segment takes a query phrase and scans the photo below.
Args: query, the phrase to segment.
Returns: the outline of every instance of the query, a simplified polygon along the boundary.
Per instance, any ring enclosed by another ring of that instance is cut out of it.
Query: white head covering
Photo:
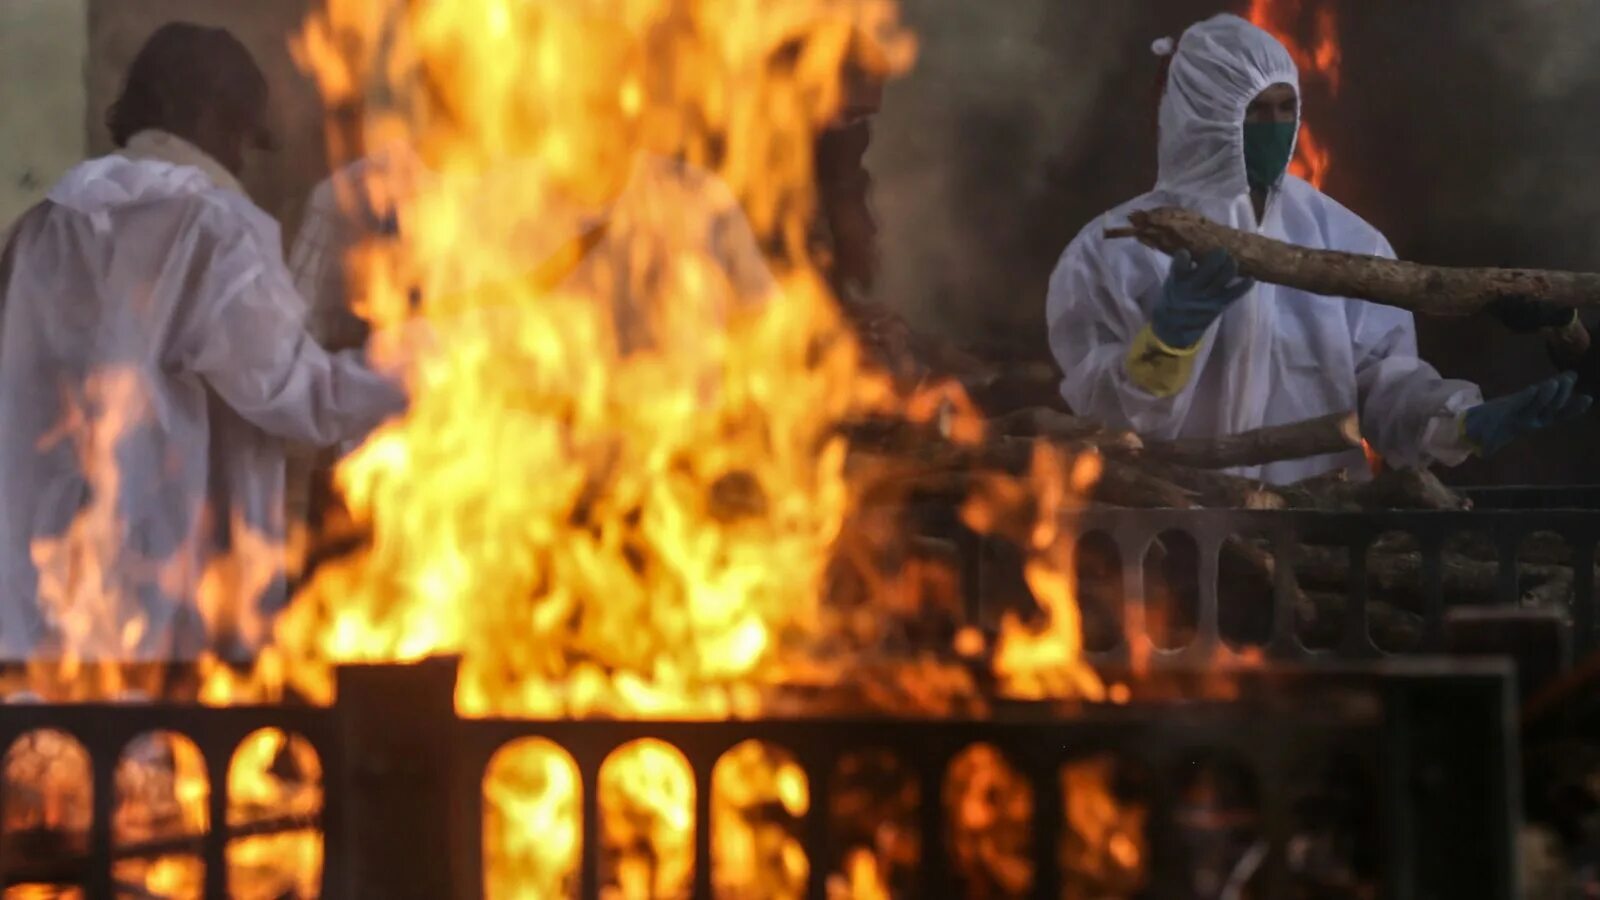
[[[1242,127],[1247,107],[1263,90],[1281,82],[1299,90],[1298,70],[1286,48],[1269,33],[1232,14],[1221,14],[1188,28],[1176,45],[1159,111],[1159,175],[1156,189],[1196,199],[1232,199],[1248,193],[1242,142]]]

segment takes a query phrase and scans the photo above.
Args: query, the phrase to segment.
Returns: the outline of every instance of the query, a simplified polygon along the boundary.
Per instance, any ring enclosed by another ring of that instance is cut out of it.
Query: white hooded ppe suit
[[[0,659],[53,655],[65,640],[80,658],[132,660],[193,659],[208,643],[196,601],[207,567],[235,549],[283,546],[284,440],[326,445],[358,437],[404,407],[404,393],[352,357],[329,356],[303,331],[304,308],[284,264],[276,223],[235,189],[236,183],[200,152],[169,135],[145,131],[129,144],[164,146],[166,160],[127,152],[81,163],[17,224],[0,271],[0,504]],[[90,510],[101,514],[82,556],[36,565]],[[282,597],[282,578],[239,599],[269,609]],[[41,601],[46,591],[75,593],[79,608]],[[169,161],[176,156],[198,157],[192,166]]]
[[[1131,211],[1170,205],[1194,210],[1220,223],[1305,247],[1393,257],[1388,241],[1373,227],[1299,178],[1287,174],[1270,194],[1259,223],[1251,201],[1244,162],[1243,123],[1248,105],[1263,90],[1279,82],[1298,88],[1298,72],[1287,51],[1274,37],[1234,15],[1220,15],[1188,29],[1177,44],[1159,111],[1159,177],[1155,190],[1110,211],[1086,226],[1064,252],[1050,282],[1047,311],[1051,349],[1064,374],[1062,394],[1075,412],[1158,439],[1218,436],[1358,409],[1364,435],[1392,465],[1458,464],[1469,453],[1456,428],[1457,414],[1483,400],[1475,385],[1444,379],[1418,357],[1411,313],[1358,300],[1322,297],[1262,282],[1227,310],[1194,351],[1192,375],[1177,393],[1158,397],[1131,379],[1125,362],[1132,343],[1149,321],[1168,273],[1171,257],[1128,239],[1105,239],[1104,230],[1126,224]],[[1239,471],[1275,483],[1291,482],[1341,467],[1365,478],[1364,454],[1353,452],[1273,464]]]

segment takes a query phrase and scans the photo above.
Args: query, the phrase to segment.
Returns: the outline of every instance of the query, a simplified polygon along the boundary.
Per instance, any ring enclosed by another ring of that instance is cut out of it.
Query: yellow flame
[[[286,896],[316,896],[320,890],[324,848],[321,831],[312,820],[323,811],[322,765],[314,748],[303,737],[268,728],[251,733],[237,749],[228,771],[228,824],[230,828],[268,823],[280,825],[274,832],[232,839],[227,845],[226,858],[230,896],[244,900],[266,900]],[[299,827],[289,827],[294,820],[305,823]]]
[[[493,900],[540,900],[576,896],[576,882],[581,846],[579,802],[581,789],[577,767],[563,749],[544,739],[524,739],[498,750],[485,776],[484,865],[485,895]]]
[[[810,138],[837,108],[846,63],[903,70],[912,50],[888,0],[469,2],[404,4],[383,17],[370,2],[334,0],[297,46],[332,100],[381,84],[393,102],[372,112],[372,134],[401,135],[419,162],[398,200],[404,243],[390,252],[362,252],[365,312],[387,327],[420,315],[434,348],[411,372],[412,410],[342,466],[338,482],[372,540],[359,554],[322,569],[277,629],[288,676],[313,696],[328,697],[327,663],[353,660],[408,660],[446,651],[464,655],[457,705],[473,714],[755,715],[762,683],[816,631],[830,549],[852,504],[838,422],[892,403],[888,379],[867,369],[805,252],[812,201]]]
[[[810,865],[798,830],[810,806],[810,792],[805,773],[787,751],[756,741],[746,741],[730,749],[715,765],[712,783],[712,815],[713,887],[716,897],[728,900],[759,897],[780,900],[805,897]]]
[[[599,773],[600,834],[606,873],[604,889],[609,897],[623,898],[688,897],[694,870],[694,782],[687,762],[677,749],[659,740],[646,739],[627,744],[608,757]]]

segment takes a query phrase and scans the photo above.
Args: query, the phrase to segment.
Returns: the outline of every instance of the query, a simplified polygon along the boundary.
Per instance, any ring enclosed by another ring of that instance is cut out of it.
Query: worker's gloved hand
[[[1503,296],[1489,303],[1485,310],[1511,332],[1519,334],[1529,334],[1545,328],[1562,328],[1571,323],[1577,315],[1576,309],[1537,302],[1523,297]]]
[[[1592,403],[1592,397],[1575,391],[1576,373],[1567,372],[1530,386],[1519,392],[1487,402],[1467,410],[1462,419],[1462,431],[1481,456],[1490,456],[1519,438],[1587,412]]]
[[[1198,344],[1211,324],[1233,303],[1254,287],[1254,279],[1238,277],[1237,263],[1227,251],[1219,248],[1208,252],[1196,263],[1187,251],[1181,250],[1173,255],[1170,271],[1151,317],[1151,331],[1160,342],[1170,348],[1182,350]]]

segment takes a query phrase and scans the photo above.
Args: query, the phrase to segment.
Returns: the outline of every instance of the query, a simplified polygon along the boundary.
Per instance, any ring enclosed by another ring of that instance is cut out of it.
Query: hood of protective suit
[[[1159,110],[1158,190],[1201,201],[1231,201],[1248,195],[1242,130],[1247,107],[1264,89],[1281,82],[1299,90],[1298,71],[1288,51],[1270,34],[1235,15],[1222,14],[1190,27],[1176,44]]]
[[[160,130],[145,130],[133,135],[124,149],[114,154],[86,161],[71,169],[49,192],[48,199],[56,204],[84,214],[102,213],[126,205],[199,193],[218,188],[244,197],[245,190],[232,173],[199,148],[177,136]]]

